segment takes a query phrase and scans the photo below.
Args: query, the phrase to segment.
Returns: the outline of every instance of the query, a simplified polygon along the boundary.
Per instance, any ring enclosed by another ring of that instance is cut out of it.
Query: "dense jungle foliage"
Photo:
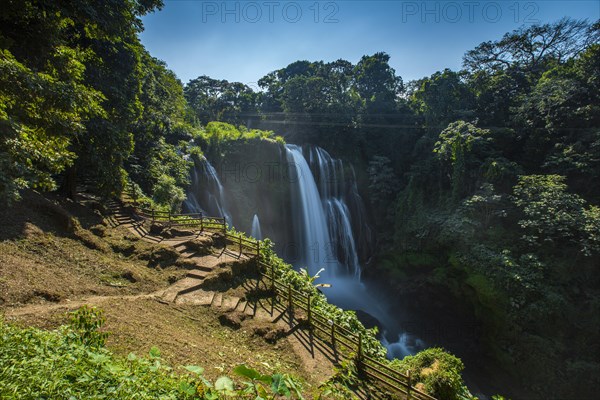
[[[184,86],[162,61],[152,57],[139,42],[142,16],[162,7],[161,0],[57,1],[4,1],[0,27],[0,195],[3,201],[17,201],[20,189],[57,190],[73,195],[77,179],[92,175],[99,191],[106,195],[118,194],[131,179],[159,206],[178,209],[189,181],[190,155],[198,155],[231,140],[276,140],[273,130],[291,142],[317,144],[355,164],[379,235],[375,269],[398,282],[420,277],[451,290],[457,298],[465,300],[484,324],[487,349],[507,369],[538,393],[555,397],[591,398],[600,380],[598,329],[600,318],[600,23],[567,19],[548,24],[527,26],[467,51],[461,71],[447,69],[416,81],[404,82],[389,65],[389,55],[383,52],[363,57],[358,63],[297,61],[260,79],[258,92],[243,84],[201,76]]]
[[[11,367],[0,370],[0,394],[2,398],[19,399],[42,398],[65,399],[81,398],[92,399],[112,398],[127,399],[200,399],[213,400],[233,398],[261,398],[266,399],[285,398],[302,399],[302,386],[296,378],[285,374],[264,375],[242,364],[232,371],[243,380],[237,384],[229,377],[224,375],[212,382],[203,376],[204,368],[194,365],[180,366],[175,369],[164,363],[159,348],[153,347],[146,358],[130,353],[126,358],[115,355],[105,347],[105,339],[109,334],[100,330],[104,323],[103,311],[94,308],[84,307],[73,313],[69,324],[55,331],[46,331],[35,328],[23,328],[6,324],[0,318],[0,362]],[[335,385],[329,385],[322,390],[331,390]]]
[[[590,398],[600,375],[598,328],[600,324],[600,207],[600,23],[565,19],[549,24],[529,26],[507,34],[496,41],[485,42],[465,54],[462,71],[445,70],[405,84],[389,65],[389,56],[383,52],[364,57],[355,65],[343,60],[328,63],[297,61],[260,79],[261,92],[253,92],[249,87],[203,76],[186,85],[185,94],[200,121],[215,119],[283,132],[287,141],[317,144],[357,165],[365,195],[370,200],[379,237],[377,259],[371,268],[399,283],[419,278],[447,288],[461,301],[466,301],[484,326],[484,337],[489,353],[528,388],[544,396]]]

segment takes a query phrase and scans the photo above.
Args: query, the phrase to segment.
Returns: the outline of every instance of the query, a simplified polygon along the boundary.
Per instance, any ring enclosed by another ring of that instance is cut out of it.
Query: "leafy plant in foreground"
[[[274,399],[282,396],[302,399],[300,383],[288,375],[280,374],[266,376],[246,367],[236,367],[236,373],[251,379],[255,385],[263,381],[265,385],[259,392],[265,396],[258,396],[247,387],[238,390],[230,377],[222,376],[213,383],[203,377],[203,368],[191,365],[182,368],[188,373],[179,374],[163,363],[159,349],[153,346],[147,357],[139,357],[132,353],[126,358],[116,356],[103,346],[108,333],[97,331],[104,324],[103,311],[85,306],[72,314],[70,323],[53,332],[34,328],[23,328],[7,324],[0,317],[0,398],[21,399],[43,398],[52,399],[106,399],[171,399],[183,400],[200,399],[215,400],[227,398],[247,398],[260,399]]]

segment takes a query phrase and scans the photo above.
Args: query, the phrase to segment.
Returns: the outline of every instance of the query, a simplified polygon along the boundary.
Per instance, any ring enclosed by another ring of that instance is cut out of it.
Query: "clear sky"
[[[390,64],[405,81],[423,77],[445,68],[460,69],[463,54],[483,41],[499,39],[505,33],[521,26],[554,21],[563,17],[584,18],[594,21],[600,18],[600,0],[566,1],[483,1],[469,0],[447,1],[280,1],[274,0],[246,1],[165,0],[165,8],[143,18],[145,29],[140,38],[152,55],[165,61],[184,83],[201,75],[242,82],[254,87],[259,78],[272,71],[284,67],[297,60],[332,61],[342,58],[356,64],[361,56],[383,51],[391,56]]]

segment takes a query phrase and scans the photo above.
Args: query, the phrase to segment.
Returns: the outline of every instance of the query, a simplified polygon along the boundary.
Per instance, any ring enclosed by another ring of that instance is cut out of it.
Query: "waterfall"
[[[325,150],[317,147],[309,148],[307,158],[303,154],[301,148],[295,145],[286,145],[290,168],[292,203],[297,243],[299,254],[298,264],[306,265],[311,274],[316,273],[320,267],[324,267],[328,276],[350,275],[360,279],[360,267],[356,243],[354,237],[351,212],[346,202],[346,186],[344,168],[342,161],[331,157]]]
[[[253,220],[252,221],[251,232],[251,236],[256,239],[261,240],[262,240],[262,234],[260,224],[260,222],[257,214],[254,214]]]
[[[345,267],[348,273],[360,278],[360,268],[357,248],[352,225],[352,217],[347,202],[348,194],[347,181],[342,160],[332,158],[324,149],[318,147],[310,148],[309,155],[310,164],[318,180],[320,193],[330,229],[329,238],[335,254],[341,265]],[[353,174],[350,187],[356,187]]]
[[[367,222],[366,208],[359,193],[353,168],[334,158],[323,148],[286,144],[279,160],[283,168],[280,174],[268,174],[266,181],[252,182],[224,181],[229,195],[229,209],[224,189],[214,167],[205,158],[197,159],[191,173],[192,182],[184,206],[189,211],[202,212],[210,216],[224,216],[231,225],[231,211],[237,221],[245,222],[243,229],[257,239],[263,239],[263,232],[275,242],[283,245],[283,253],[286,260],[295,266],[306,268],[313,277],[321,268],[326,268],[318,282],[332,285],[323,291],[331,302],[345,309],[363,311],[378,321],[384,333],[382,340],[390,356],[399,356],[414,352],[423,347],[423,343],[413,336],[406,333],[398,323],[398,310],[391,310],[381,293],[361,281],[361,261],[367,260],[371,252],[372,234]],[[280,229],[264,232],[266,227],[271,228],[276,222]],[[272,164],[265,164],[264,171],[272,171]],[[281,205],[277,207],[273,197],[281,200]],[[259,214],[266,224],[261,227]]]
[[[287,155],[289,163],[292,203],[292,221],[295,228],[296,240],[300,250],[300,257],[292,263],[298,266],[306,266],[312,276],[323,266],[327,269],[321,277],[332,286],[323,291],[331,302],[345,309],[363,311],[378,321],[384,331],[382,342],[387,349],[389,355],[405,355],[423,347],[423,343],[402,331],[393,317],[394,311],[390,310],[378,291],[373,291],[360,281],[360,266],[356,234],[363,244],[370,246],[371,233],[366,220],[366,211],[358,191],[353,168],[345,169],[342,161],[331,157],[325,150],[317,147],[307,147],[304,155],[300,146],[286,145]],[[315,249],[321,258],[313,258]],[[397,333],[398,341],[394,340]]]
[[[360,268],[356,246],[353,236],[348,207],[340,199],[334,198],[324,200],[327,213],[330,228],[330,238],[332,245],[332,250],[335,250],[337,257],[341,264],[347,268],[348,272],[360,278]]]
[[[184,208],[192,212],[200,212],[209,216],[213,216],[224,217],[229,225],[232,223],[231,215],[228,211],[223,187],[220,181],[215,169],[205,157],[195,160],[195,165],[191,172],[191,183],[190,188],[187,194],[187,198],[184,203]]]
[[[302,153],[301,147],[289,144],[286,147],[290,171],[290,176],[292,203],[292,210],[297,243],[296,244],[298,258],[296,263],[306,267],[311,275],[316,274],[320,268],[325,268],[327,276],[331,273],[329,265],[323,265],[335,261],[336,265],[338,260],[334,260],[326,253],[331,251],[329,241],[329,231],[322,203],[316,183],[309,166]]]

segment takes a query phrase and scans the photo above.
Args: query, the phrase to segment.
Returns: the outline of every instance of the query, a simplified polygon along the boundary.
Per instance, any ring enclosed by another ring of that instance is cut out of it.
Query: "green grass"
[[[23,399],[101,399],[105,398],[168,399],[180,399],[197,398],[192,379],[184,375],[177,375],[169,368],[161,364],[156,352],[152,353],[148,359],[131,355],[125,359],[116,356],[103,347],[91,347],[76,339],[76,333],[71,329],[64,327],[56,331],[46,331],[35,328],[21,328],[0,322],[0,398]]]
[[[0,317],[0,398],[5,399],[191,399],[256,398],[260,394],[263,399],[285,398],[301,398],[301,388],[296,380],[285,374],[263,375],[249,368],[240,366],[233,371],[247,380],[236,388],[231,378],[222,376],[213,383],[202,377],[203,368],[196,366],[185,366],[176,371],[162,362],[159,350],[154,346],[147,357],[138,357],[131,353],[127,358],[117,356],[104,347],[105,333],[100,330],[104,321],[101,311],[85,307],[74,313],[70,323],[54,331],[47,331],[32,327],[24,328],[7,324]]]

